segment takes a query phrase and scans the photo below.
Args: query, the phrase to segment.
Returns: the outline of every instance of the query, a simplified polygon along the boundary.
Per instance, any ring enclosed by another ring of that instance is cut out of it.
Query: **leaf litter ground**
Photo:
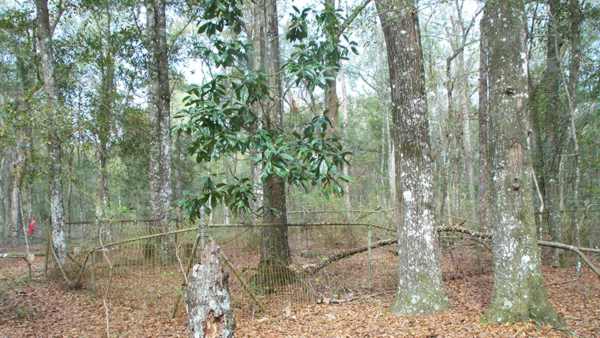
[[[449,310],[433,315],[395,317],[388,309],[394,298],[394,288],[381,281],[393,280],[394,271],[376,270],[373,292],[357,294],[344,300],[342,304],[333,304],[335,300],[295,302],[266,298],[261,299],[268,311],[264,314],[256,312],[247,298],[234,303],[237,325],[236,336],[243,337],[559,337],[563,336],[600,337],[600,278],[587,271],[576,279],[574,269],[544,267],[545,281],[551,301],[569,327],[561,330],[529,323],[494,325],[481,324],[480,318],[490,299],[492,288],[492,276],[488,268],[481,272],[465,268],[461,257],[445,255],[443,263],[446,289],[451,305]],[[89,337],[106,336],[107,323],[103,303],[103,285],[99,285],[95,293],[86,289],[66,290],[59,278],[43,278],[41,263],[37,263],[33,281],[25,281],[26,267],[22,260],[2,260],[0,267],[0,337],[74,336]],[[111,337],[166,337],[187,336],[185,311],[181,307],[175,319],[170,319],[174,301],[173,285],[178,285],[179,276],[174,272],[163,272],[153,279],[133,274],[115,274],[111,285],[109,303],[109,325]],[[374,258],[394,263],[395,257],[387,250],[378,250]],[[342,264],[360,264],[358,256],[347,263],[339,263],[339,274],[350,273],[353,267]],[[490,263],[483,261],[483,267]]]

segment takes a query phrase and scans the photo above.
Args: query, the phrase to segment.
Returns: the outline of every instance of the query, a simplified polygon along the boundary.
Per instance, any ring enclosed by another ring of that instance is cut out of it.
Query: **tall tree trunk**
[[[101,70],[101,77],[99,106],[97,108],[96,123],[98,142],[96,148],[96,155],[99,167],[99,172],[97,176],[96,189],[95,215],[97,220],[101,220],[105,218],[105,214],[108,207],[108,170],[107,166],[112,117],[112,113],[115,90],[114,77],[115,79],[115,67],[112,49],[111,28],[111,14],[109,6],[107,2],[106,15],[106,21],[105,34],[103,42],[102,61],[100,66]]]
[[[392,311],[397,314],[408,314],[427,313],[447,308],[447,299],[443,289],[441,270],[439,264],[433,205],[433,176],[428,124],[423,62],[417,11],[414,0],[383,0],[376,3],[383,30],[387,48],[392,104],[393,120],[392,137],[396,154],[396,165],[398,197],[396,203],[402,215],[397,218],[399,265],[398,275],[399,279],[397,295]]]
[[[2,235],[1,239],[8,239],[13,235],[9,233],[12,232],[9,211],[10,207],[10,203],[9,198],[10,192],[9,183],[8,185],[9,168],[7,156],[6,151],[1,151],[0,156],[0,219],[2,226],[0,230],[0,234]],[[4,240],[0,241],[0,242],[4,243]],[[0,127],[4,127],[1,124]]]
[[[489,215],[490,217],[491,199],[490,188],[491,182],[490,143],[488,138],[490,129],[488,105],[489,85],[488,80],[489,74],[488,34],[487,29],[490,25],[487,21],[487,17],[483,17],[480,23],[481,27],[480,32],[480,51],[479,86],[478,90],[479,94],[478,112],[479,136],[479,187],[478,191],[479,197],[479,206],[478,210],[479,222],[479,231],[483,232],[487,232],[490,227]]]
[[[257,32],[258,36],[257,61],[257,66],[266,73],[272,101],[267,102],[263,117],[263,127],[270,130],[275,131],[283,127],[283,117],[282,94],[280,67],[280,57],[277,6],[277,0],[261,0],[256,3],[258,26]],[[274,226],[263,226],[261,245],[261,265],[288,265],[290,261],[290,255],[288,241],[285,180],[276,176],[270,176],[263,184],[263,222]]]
[[[343,72],[340,75],[340,82],[341,98],[339,108],[342,114],[342,133],[344,137],[344,140],[348,140],[348,134],[349,122],[350,118],[349,115],[348,98],[347,94],[345,78]],[[346,221],[349,222],[352,220],[352,204],[350,187],[350,183],[344,183],[344,203],[346,211]],[[344,175],[350,176],[350,165],[345,163],[342,169]]]
[[[16,245],[20,230],[23,225],[22,198],[22,188],[25,160],[24,155],[22,150],[23,146],[23,141],[21,136],[17,133],[16,142],[11,171],[12,171],[11,189],[10,228],[10,236]]]
[[[463,138],[463,115],[460,91],[462,78],[460,78],[460,71],[452,72],[452,63],[458,57],[463,57],[461,42],[459,25],[463,24],[451,15],[452,30],[448,33],[452,50],[452,55],[446,59],[446,70],[447,112],[447,152],[449,156],[449,162],[450,168],[447,183],[447,192],[449,199],[448,211],[450,225],[454,222],[454,217],[460,215],[461,201],[461,184],[463,171],[461,167]],[[459,91],[459,96],[455,99],[455,84]]]
[[[171,179],[171,142],[170,119],[170,94],[168,52],[166,36],[166,0],[148,0],[147,5],[147,18],[149,34],[150,55],[149,66],[150,82],[149,103],[153,140],[151,145],[150,158],[150,182],[152,215],[161,225],[164,231],[169,230],[169,214],[172,194]]]
[[[331,123],[332,124],[330,132],[335,132],[338,128],[339,102],[337,91],[337,81],[336,79],[338,74],[337,70],[331,70],[327,75],[331,78],[326,81],[325,94],[325,105],[326,109],[325,116],[327,116]],[[335,0],[325,0],[325,5],[330,6],[335,9]]]
[[[567,122],[565,111],[561,105],[559,89],[560,75],[560,68],[559,53],[562,43],[559,30],[561,12],[559,0],[549,0],[549,17],[546,29],[546,66],[540,83],[534,90],[531,102],[534,132],[536,137],[535,142],[536,147],[534,167],[544,206],[544,213],[542,217],[542,223],[546,225],[553,241],[561,241],[560,218],[558,207],[559,189],[559,180],[558,173],[560,158],[566,134]],[[552,265],[559,266],[559,249],[553,249]]]
[[[24,179],[27,172],[28,157],[31,146],[31,135],[29,119],[27,115],[29,108],[26,96],[27,94],[29,83],[25,62],[21,57],[17,57],[18,76],[21,82],[21,86],[16,104],[15,119],[14,128],[15,132],[15,149],[12,167],[11,202],[12,200],[11,213],[11,237],[15,240],[18,238],[20,229],[23,225],[24,221],[24,195],[23,193]]]
[[[465,52],[463,51],[458,57],[458,76],[460,84],[458,92],[459,98],[459,107],[461,119],[460,131],[462,135],[462,159],[464,171],[462,183],[466,188],[467,193],[466,198],[468,202],[468,210],[464,210],[470,215],[468,217],[470,221],[475,221],[476,216],[475,207],[475,196],[474,185],[472,143],[471,145],[470,106],[470,89],[468,71],[465,64]],[[465,35],[465,28],[461,22],[461,32]]]
[[[43,77],[46,100],[48,139],[49,167],[51,223],[52,233],[52,246],[57,259],[60,264],[64,264],[67,251],[67,246],[64,234],[64,216],[62,182],[61,178],[62,170],[62,146],[59,134],[59,130],[63,127],[61,118],[62,114],[59,106],[54,67],[54,55],[52,39],[52,31],[50,23],[47,0],[36,0],[38,47],[41,59]]]
[[[558,324],[558,317],[548,300],[543,281],[533,210],[532,177],[532,165],[530,157],[530,125],[527,110],[527,70],[525,53],[526,43],[525,38],[526,26],[523,0],[491,0],[486,2],[484,11],[486,27],[481,27],[487,39],[488,70],[487,74],[488,94],[487,101],[489,116],[494,126],[490,135],[495,145],[492,151],[492,165],[493,187],[496,200],[491,211],[492,223],[492,249],[494,260],[494,289],[492,301],[485,315],[486,320],[492,322],[533,321]]]
[[[579,207],[579,192],[581,179],[580,158],[580,151],[577,136],[575,118],[577,107],[577,86],[579,75],[582,55],[581,46],[581,25],[583,18],[582,11],[578,0],[569,0],[568,6],[569,16],[569,41],[571,49],[571,55],[569,67],[569,75],[567,87],[568,93],[570,132],[574,148],[575,156],[575,176],[573,200],[573,204],[575,208]],[[581,246],[581,239],[580,218],[576,211],[573,216],[573,220],[575,227],[575,246]],[[578,274],[581,273],[581,260],[578,256],[576,268]]]

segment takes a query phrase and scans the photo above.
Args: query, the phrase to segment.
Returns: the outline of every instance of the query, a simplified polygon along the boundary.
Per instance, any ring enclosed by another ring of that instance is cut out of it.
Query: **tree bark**
[[[526,41],[525,36],[526,26],[523,0],[491,0],[486,2],[484,13],[486,27],[481,27],[487,36],[488,74],[488,111],[494,127],[490,136],[495,145],[492,151],[492,167],[493,187],[496,200],[490,212],[492,219],[492,249],[494,260],[494,289],[492,301],[484,316],[488,322],[508,322],[533,320],[546,323],[559,324],[559,318],[548,300],[540,267],[540,256],[537,243],[533,209],[532,180],[532,168],[529,137],[531,133],[527,110],[527,90]]]
[[[479,135],[479,206],[478,210],[479,222],[479,231],[485,232],[490,228],[489,213],[491,203],[490,188],[491,183],[490,150],[490,145],[488,137],[490,128],[488,105],[489,88],[488,79],[489,74],[488,33],[487,29],[489,25],[485,16],[481,20],[480,38],[479,87],[479,102],[478,113]]]
[[[96,126],[98,142],[96,146],[96,156],[99,170],[97,178],[96,187],[95,215],[97,220],[101,220],[105,218],[105,214],[109,204],[108,185],[108,171],[107,164],[109,157],[109,146],[111,129],[112,113],[115,90],[115,68],[111,35],[111,15],[110,8],[107,4],[106,13],[106,23],[104,35],[102,41],[103,49],[99,66],[101,73],[101,81],[99,91],[99,104],[97,108],[96,119]]]
[[[338,128],[339,106],[339,101],[337,93],[337,78],[338,72],[335,70],[331,70],[328,75],[331,79],[326,80],[325,95],[325,106],[326,110],[325,115],[331,122],[331,128],[330,133],[335,133]],[[330,6],[335,9],[335,0],[325,0],[325,5]]]
[[[570,21],[569,24],[569,41],[571,49],[571,60],[569,66],[569,75],[567,87],[567,95],[569,106],[570,135],[572,140],[575,154],[575,176],[573,202],[573,206],[579,206],[579,192],[581,181],[580,154],[579,144],[577,138],[575,119],[577,108],[577,86],[579,75],[582,55],[581,44],[581,23],[583,19],[582,11],[578,0],[569,0],[568,7]],[[581,244],[581,233],[579,215],[576,213],[573,215],[575,245],[579,247]],[[581,273],[581,260],[578,258],[576,266],[577,274]]]
[[[272,99],[265,103],[266,108],[263,112],[263,127],[274,132],[280,132],[283,125],[283,116],[282,93],[280,69],[280,55],[277,10],[277,0],[261,0],[256,3],[258,25],[257,30],[257,65],[260,70],[264,71],[267,77],[270,93]],[[281,177],[271,176],[263,184],[263,222],[273,226],[262,227],[261,253],[260,265],[280,265],[287,266],[290,261],[288,238],[286,202],[286,187],[285,182]]]
[[[531,104],[536,147],[534,167],[544,206],[544,212],[542,216],[542,223],[546,225],[552,240],[561,242],[562,238],[560,228],[560,218],[558,205],[559,191],[559,168],[560,158],[565,139],[567,126],[567,118],[565,110],[560,101],[559,85],[560,81],[560,63],[558,54],[562,44],[562,40],[559,30],[561,12],[559,0],[549,0],[549,17],[546,29],[546,46],[545,69],[541,81],[534,90]],[[559,249],[554,249],[551,260],[553,265],[559,266]],[[543,234],[539,234],[541,238]]]
[[[406,314],[429,313],[447,308],[447,298],[443,290],[441,271],[439,264],[433,205],[433,177],[425,89],[424,70],[417,11],[414,0],[383,0],[376,3],[386,42],[389,68],[393,119],[392,138],[395,150],[397,186],[399,192],[396,204],[401,216],[396,218],[398,233],[399,268],[398,275],[399,279],[397,295],[392,311],[397,314]]]
[[[342,114],[342,133],[344,137],[344,140],[348,140],[348,132],[350,116],[349,117],[348,97],[346,87],[345,78],[343,72],[340,75],[340,82],[341,98],[339,108]],[[346,221],[349,222],[352,220],[352,207],[351,190],[350,183],[343,183],[344,195],[344,204],[346,211],[345,213]],[[344,175],[350,176],[350,164],[344,163],[342,170]]]
[[[211,241],[206,247],[202,254],[202,264],[198,264],[194,266],[188,280],[186,291],[186,303],[188,315],[188,325],[191,337],[199,338],[220,337],[234,337],[235,323],[228,284],[228,274],[224,271],[220,261],[220,248],[215,242]]]
[[[22,129],[24,121],[24,117],[25,111],[20,110],[24,107],[18,107],[16,113],[19,116],[16,116],[15,128],[16,132],[16,140],[14,156],[12,164],[11,201],[11,223],[11,232],[10,236],[16,245],[20,230],[23,225],[23,198],[22,189],[26,164],[25,151],[26,143],[24,130]]]
[[[148,64],[150,79],[149,104],[152,130],[152,141],[150,155],[150,178],[152,217],[158,220],[164,231],[169,230],[169,216],[172,193],[171,180],[171,158],[170,95],[168,52],[166,36],[166,0],[148,0],[147,5],[147,18],[149,34],[148,42],[151,55]]]
[[[64,234],[64,215],[62,183],[61,177],[62,171],[62,148],[59,130],[62,129],[62,114],[59,106],[54,67],[55,62],[53,49],[52,34],[48,9],[48,4],[47,0],[36,0],[38,47],[41,59],[45,96],[46,94],[46,100],[48,138],[49,168],[50,192],[50,207],[52,235],[52,245],[59,264],[64,264],[67,250],[67,246]]]

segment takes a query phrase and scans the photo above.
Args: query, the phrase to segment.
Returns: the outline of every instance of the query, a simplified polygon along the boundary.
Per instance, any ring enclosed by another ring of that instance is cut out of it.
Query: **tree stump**
[[[191,337],[199,338],[220,337],[234,337],[235,322],[231,305],[231,300],[228,287],[228,275],[223,269],[220,263],[220,247],[212,240],[204,250],[202,254],[202,264],[195,264],[189,277],[186,292],[186,304],[188,312],[188,325]]]

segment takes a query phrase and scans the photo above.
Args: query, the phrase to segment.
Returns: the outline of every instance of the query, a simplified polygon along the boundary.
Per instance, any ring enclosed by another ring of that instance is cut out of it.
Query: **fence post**
[[[95,295],[96,289],[96,276],[95,272],[96,266],[96,251],[92,251],[91,255],[90,274],[90,284],[91,288]]]
[[[368,286],[370,290],[372,287],[372,236],[372,227],[370,223],[368,226]]]
[[[44,266],[44,274],[46,278],[48,276],[49,262],[49,258],[52,248],[51,249],[52,244],[50,228],[50,226],[46,225],[46,248]]]

